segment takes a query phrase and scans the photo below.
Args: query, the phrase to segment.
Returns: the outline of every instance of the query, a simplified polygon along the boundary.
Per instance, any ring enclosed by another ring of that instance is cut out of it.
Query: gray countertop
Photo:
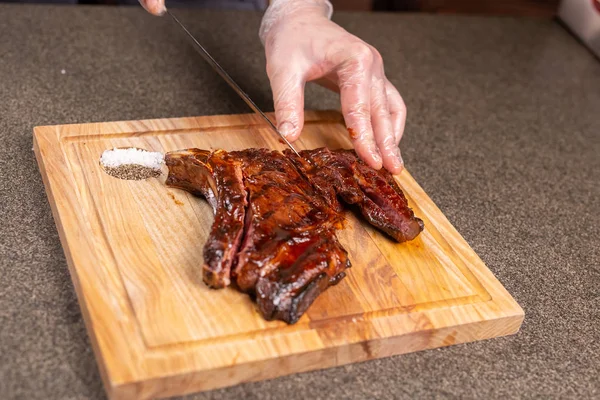
[[[406,166],[527,313],[524,325],[518,335],[248,384],[197,395],[197,399],[410,398],[599,397],[600,345],[600,63],[556,22],[546,20],[417,15],[339,14],[334,19],[378,48],[384,56],[388,76],[403,94],[409,111],[403,150]],[[0,397],[12,399],[47,399],[104,398],[103,389],[32,149],[32,128],[37,125],[249,112],[201,59],[169,19],[152,17],[137,8],[0,5],[0,220]],[[272,109],[262,50],[256,34],[260,16],[256,13],[176,10],[179,15],[263,108]],[[305,106],[311,109],[336,108],[337,96],[320,88],[308,87]]]

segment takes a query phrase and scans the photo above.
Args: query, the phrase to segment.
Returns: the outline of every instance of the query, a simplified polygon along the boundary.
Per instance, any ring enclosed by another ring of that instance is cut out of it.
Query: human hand
[[[299,137],[304,124],[304,88],[306,82],[314,81],[340,93],[342,110],[348,131],[357,153],[371,167],[378,169],[383,166],[392,173],[402,172],[403,164],[398,145],[403,134],[406,117],[406,107],[399,93],[385,76],[382,58],[376,49],[329,20],[330,6],[325,0],[274,0],[263,19],[260,36],[265,46],[268,74],[272,89],[278,129],[288,140],[293,141]]]
[[[166,11],[165,2],[164,0],[139,0],[140,3],[145,10],[154,15],[159,16],[163,15]]]

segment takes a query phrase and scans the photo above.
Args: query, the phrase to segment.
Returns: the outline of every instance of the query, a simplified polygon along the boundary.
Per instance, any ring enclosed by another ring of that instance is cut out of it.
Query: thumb
[[[159,16],[163,15],[166,11],[165,3],[164,0],[139,0],[140,3],[145,10],[154,15]]]
[[[304,89],[305,83],[301,75],[285,71],[268,74],[270,81],[273,95],[275,112],[278,130],[290,141],[295,141],[300,136],[304,122]]]

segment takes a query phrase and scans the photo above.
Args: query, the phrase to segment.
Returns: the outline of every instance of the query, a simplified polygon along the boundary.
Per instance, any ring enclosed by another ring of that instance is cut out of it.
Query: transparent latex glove
[[[259,35],[265,46],[268,76],[271,84],[278,129],[291,141],[297,140],[302,130],[304,121],[304,90],[306,82],[313,81],[340,93],[341,107],[350,137],[359,156],[369,165],[377,169],[383,167],[395,174],[401,172],[403,164],[398,145],[403,133],[406,117],[406,107],[399,93],[385,76],[382,58],[376,49],[329,20],[332,6],[325,0],[274,0],[263,18]]]
[[[163,15],[166,11],[165,2],[164,0],[139,0],[140,3],[145,10],[154,15],[159,16]]]

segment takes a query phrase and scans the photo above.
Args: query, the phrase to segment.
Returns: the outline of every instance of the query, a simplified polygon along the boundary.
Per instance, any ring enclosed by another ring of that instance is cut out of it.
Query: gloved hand
[[[342,110],[349,133],[358,155],[369,165],[377,169],[384,167],[392,173],[400,173],[403,163],[398,145],[403,133],[406,117],[406,107],[399,93],[385,76],[382,58],[376,49],[329,20],[332,10],[330,3],[324,0],[273,0],[263,19],[259,35],[265,46],[268,76],[271,84],[278,129],[291,141],[297,140],[302,130],[304,119],[304,88],[306,82],[315,81],[340,93]]]
[[[138,0],[145,10],[154,15],[160,16],[164,14],[166,12],[165,1],[163,0]]]

